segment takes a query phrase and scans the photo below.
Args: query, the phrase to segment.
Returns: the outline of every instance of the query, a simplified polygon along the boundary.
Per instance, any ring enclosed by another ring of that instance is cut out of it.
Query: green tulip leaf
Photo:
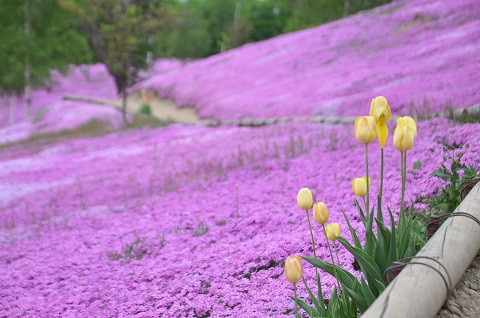
[[[314,295],[308,286],[306,281],[304,277],[302,275],[302,279],[307,290],[313,303],[319,312],[319,313],[324,314],[326,310],[325,311],[323,296],[321,298],[322,305],[320,305],[319,301]]]
[[[307,304],[307,303],[300,299],[299,298],[291,297],[296,303],[298,306],[307,312],[307,314],[311,317],[319,317],[320,315],[318,311],[313,307]]]

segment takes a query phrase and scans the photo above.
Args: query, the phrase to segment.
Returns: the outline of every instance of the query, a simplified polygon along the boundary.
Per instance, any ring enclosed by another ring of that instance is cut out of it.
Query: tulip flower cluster
[[[400,208],[400,225],[403,219],[404,229],[392,230],[395,226],[394,219],[389,209],[392,231],[389,235],[383,234],[377,238],[372,230],[374,209],[370,211],[369,196],[371,180],[369,176],[368,161],[368,144],[372,142],[378,137],[380,148],[381,167],[378,209],[376,221],[378,226],[384,228],[381,206],[382,193],[383,189],[384,151],[387,145],[389,131],[387,123],[391,117],[391,110],[386,98],[381,95],[372,100],[370,108],[370,116],[361,116],[356,119],[354,126],[354,135],[357,140],[365,145],[366,176],[353,179],[352,184],[353,193],[364,200],[365,214],[357,203],[357,207],[366,229],[366,242],[363,248],[345,213],[345,218],[355,243],[355,248],[340,236],[340,223],[328,223],[329,213],[327,206],[324,202],[314,203],[314,197],[310,189],[302,188],[297,195],[297,203],[300,209],[305,210],[312,243],[313,257],[302,257],[315,266],[318,289],[318,298],[313,295],[304,279],[304,282],[315,308],[311,307],[296,297],[296,286],[303,274],[302,259],[297,256],[289,257],[285,263],[285,275],[288,281],[294,285],[295,312],[298,316],[298,304],[312,316],[323,316],[334,317],[331,307],[338,307],[344,313],[348,312],[355,316],[357,308],[363,312],[375,298],[385,287],[379,268],[384,268],[397,259],[398,255],[405,256],[413,253],[409,239],[411,223],[403,213],[403,201],[405,189],[406,167],[406,151],[412,149],[417,135],[416,123],[413,118],[407,116],[398,118],[393,140],[394,147],[401,152],[402,196]],[[369,281],[363,281],[352,287],[350,278],[341,267],[338,252],[337,242],[341,243],[361,263],[360,267]],[[313,218],[321,227],[331,256],[331,264],[322,261],[317,259],[315,239],[309,213],[310,208],[313,212]],[[326,306],[321,290],[321,278],[317,268],[323,269],[334,276],[338,282],[328,306]],[[397,247],[394,238],[397,232],[407,239]],[[388,252],[390,248],[395,248],[396,253]],[[339,276],[340,272],[345,275]]]
[[[311,237],[314,256],[316,259],[316,246],[312,226],[310,220],[309,210],[313,209],[313,219],[322,227],[322,231],[326,240],[330,254],[332,263],[335,264],[335,261],[330,243],[331,241],[337,257],[337,266],[340,266],[340,262],[338,256],[338,251],[336,243],[338,237],[340,237],[340,223],[331,223],[327,224],[329,217],[329,212],[325,202],[320,202],[314,203],[314,197],[310,189],[306,188],[302,188],[297,195],[297,204],[299,208],[306,211],[307,220]],[[298,315],[298,308],[297,304],[301,301],[297,297],[296,291],[297,289],[296,285],[302,276],[303,272],[302,261],[300,257],[296,256],[291,256],[285,262],[284,273],[288,281],[294,285],[295,314]],[[321,287],[321,278],[316,267],[316,275],[318,286],[318,299],[313,296],[316,302],[321,301],[317,304],[321,308],[320,310],[323,314],[328,313],[323,297]],[[338,282],[338,291],[340,291],[340,285]],[[343,298],[347,298],[345,294]]]

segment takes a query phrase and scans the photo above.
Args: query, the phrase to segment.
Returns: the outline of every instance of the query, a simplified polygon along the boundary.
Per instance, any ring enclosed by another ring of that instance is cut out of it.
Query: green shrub
[[[143,103],[141,106],[139,113],[143,115],[150,115],[152,114],[151,107],[148,103]]]
[[[428,207],[430,210],[439,215],[453,212],[460,203],[461,201],[461,193],[466,184],[467,180],[480,177],[480,175],[475,167],[462,163],[462,158],[465,152],[462,145],[454,147],[444,146],[443,150],[444,152],[443,161],[440,167],[433,172],[433,176],[439,178],[447,183],[437,196],[432,197]],[[464,148],[468,149],[470,145],[466,144]]]

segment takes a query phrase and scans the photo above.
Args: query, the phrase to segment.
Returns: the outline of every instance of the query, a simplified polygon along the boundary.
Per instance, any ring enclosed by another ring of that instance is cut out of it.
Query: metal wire
[[[434,229],[433,233],[429,233],[432,226],[436,226],[437,225],[439,226],[440,221],[445,220],[451,217],[460,216],[466,217],[469,218],[474,221],[480,226],[480,220],[478,219],[474,216],[468,213],[459,211],[460,212],[455,212],[442,215],[437,217],[433,220],[432,220],[428,223],[426,228],[427,230],[427,237],[430,237],[429,238],[434,235],[434,234],[438,229],[439,228]]]
[[[390,277],[390,272],[395,269],[405,267],[409,265],[422,265],[430,268],[439,274],[445,284],[446,288],[447,296],[446,300],[452,289],[452,285],[451,278],[445,266],[439,261],[431,257],[425,256],[416,256],[414,257],[410,257],[399,260],[400,264],[397,264],[388,268],[384,271],[383,276],[385,280],[388,284],[391,282]],[[415,259],[428,259],[435,262],[443,268],[445,272],[446,276],[438,269],[431,265],[426,263],[420,262],[416,262]],[[408,260],[414,260],[409,262],[404,262]]]

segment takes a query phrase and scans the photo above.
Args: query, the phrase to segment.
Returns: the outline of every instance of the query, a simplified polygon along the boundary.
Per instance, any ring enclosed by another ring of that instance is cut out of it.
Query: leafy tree
[[[282,10],[276,5],[274,1],[264,1],[252,0],[246,1],[244,0],[242,6],[241,19],[248,22],[250,25],[250,33],[248,38],[248,42],[254,42],[270,38],[278,35],[282,33],[286,23],[286,21],[290,14],[289,10]]]
[[[175,3],[169,7],[170,9],[170,16],[175,17],[172,22],[165,26],[163,33],[155,38],[154,51],[157,57],[172,57],[185,59],[190,58],[199,58],[207,56],[210,54],[213,41],[211,35],[207,30],[207,21],[202,17],[201,13],[192,6],[185,3]]]
[[[278,6],[281,11],[285,12],[288,17],[283,32],[289,32],[311,27],[338,19],[357,12],[363,10],[372,8],[376,6],[391,2],[391,0],[269,0]]]
[[[124,122],[127,123],[126,112],[126,88],[135,81],[137,72],[147,64],[147,52],[152,49],[154,35],[159,32],[166,21],[167,13],[164,1],[132,0],[59,0],[62,6],[77,16],[79,20],[81,28],[88,36],[97,60],[105,64],[115,81],[118,93],[122,96],[122,110]]]
[[[50,76],[50,70],[54,68],[64,73],[70,64],[78,64],[92,61],[92,55],[86,38],[73,27],[73,16],[61,8],[55,0],[1,0],[0,5],[0,62],[0,92],[4,97],[15,94],[26,93],[26,111],[28,117],[30,110],[30,87],[43,86]]]
[[[391,0],[170,0],[172,7],[175,12],[175,22],[170,26],[168,35],[156,39],[156,45],[155,50],[156,56],[164,56],[186,58],[186,57],[195,58],[203,57],[242,45],[246,43],[267,39],[283,33],[299,30],[335,20],[347,15],[385,3]]]

